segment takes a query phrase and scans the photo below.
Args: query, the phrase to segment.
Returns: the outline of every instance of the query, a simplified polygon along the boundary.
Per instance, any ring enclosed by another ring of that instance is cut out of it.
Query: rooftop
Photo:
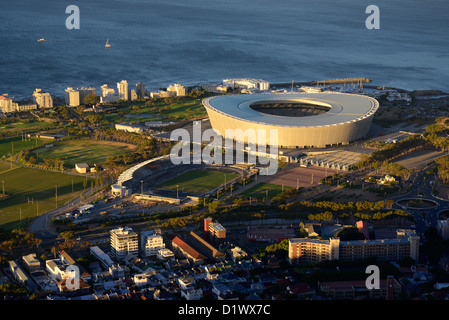
[[[375,113],[378,107],[378,102],[371,97],[353,94],[348,94],[333,92],[325,92],[323,93],[310,93],[258,94],[249,94],[230,95],[211,97],[204,100],[203,103],[207,109],[212,109],[229,117],[234,118],[248,122],[253,122],[261,124],[291,127],[304,127],[327,126],[357,121],[368,117]],[[267,102],[276,103],[283,102],[312,104],[317,106],[331,108],[328,111],[317,115],[305,117],[294,117],[271,115],[259,112],[251,108],[251,105],[263,102]]]

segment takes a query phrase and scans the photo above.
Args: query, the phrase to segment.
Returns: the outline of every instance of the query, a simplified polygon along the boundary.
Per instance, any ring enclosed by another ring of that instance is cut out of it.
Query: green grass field
[[[84,190],[85,177],[73,175],[52,172],[15,166],[10,171],[10,163],[6,162],[0,161],[0,193],[3,194],[3,185],[5,189],[5,193],[11,195],[7,198],[0,201],[0,227],[7,229],[14,228],[19,222],[21,210],[22,214],[22,220],[27,217],[31,218],[49,211],[56,208],[56,191],[58,196],[58,206],[63,205],[77,195],[79,192]],[[86,188],[90,188],[91,182],[88,178]]]
[[[99,164],[105,161],[108,156],[126,153],[135,150],[135,146],[129,144],[118,142],[89,139],[80,139],[76,140],[68,140],[56,143],[53,148],[40,148],[36,150],[40,159],[51,158],[60,158],[66,162],[66,167],[73,168],[76,163],[87,163],[90,165]]]
[[[7,156],[5,157],[10,157],[11,153],[17,154],[21,151],[29,149],[38,146],[44,145],[52,142],[54,140],[48,139],[44,139],[32,137],[33,138],[26,138],[22,139],[22,137],[16,137],[12,138],[6,138],[0,139],[0,157]]]
[[[29,133],[43,130],[47,130],[55,128],[57,126],[56,122],[37,121],[35,122],[17,122],[0,125],[0,136],[6,136],[19,135],[22,133]]]
[[[232,173],[225,173],[216,171],[206,170],[191,170],[176,177],[157,186],[160,188],[172,190],[176,190],[178,184],[178,190],[181,191],[197,193],[205,193],[212,190],[217,187],[225,183],[225,174],[227,183],[240,175]]]
[[[283,186],[273,184],[265,183],[259,183],[254,186],[248,189],[241,193],[241,195],[259,199],[265,198],[267,194],[267,189],[268,191],[268,197],[269,199],[284,191],[291,189],[293,188],[291,187]]]
[[[102,122],[107,123],[133,122],[169,120],[184,120],[196,118],[203,118],[207,116],[207,112],[202,104],[202,99],[197,99],[190,97],[185,97],[179,101],[169,105],[166,104],[163,99],[158,101],[154,102],[154,106],[145,106],[145,102],[132,102],[127,108],[120,108],[117,112],[107,113],[102,116]],[[146,115],[155,115],[155,118],[150,118]],[[139,107],[137,111],[133,106]],[[127,117],[124,115],[130,115],[133,117]]]

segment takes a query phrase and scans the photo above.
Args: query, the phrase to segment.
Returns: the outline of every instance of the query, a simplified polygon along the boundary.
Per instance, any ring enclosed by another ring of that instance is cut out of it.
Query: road
[[[394,209],[405,210],[412,215],[417,223],[416,228],[417,232],[421,234],[430,227],[436,227],[439,213],[440,212],[449,208],[449,201],[434,196],[433,191],[433,182],[436,178],[434,173],[429,174],[427,172],[430,167],[426,170],[422,170],[414,180],[412,189],[408,193],[390,198],[388,198],[397,201],[393,207]],[[427,208],[413,208],[401,206],[397,202],[401,200],[405,200],[408,199],[419,199],[428,200],[436,204],[435,205]]]

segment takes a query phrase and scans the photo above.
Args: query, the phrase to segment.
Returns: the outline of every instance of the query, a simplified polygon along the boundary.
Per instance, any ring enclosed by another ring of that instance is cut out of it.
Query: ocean
[[[0,94],[7,93],[16,99],[31,96],[36,87],[62,98],[66,87],[99,87],[105,83],[114,88],[118,82],[126,78],[131,88],[138,82],[143,82],[149,91],[175,83],[190,85],[208,82],[220,82],[226,78],[244,77],[261,78],[272,83],[293,81],[297,82],[338,78],[365,77],[372,79],[374,84],[402,88],[407,90],[428,89],[448,91],[449,73],[449,2],[445,0],[422,1],[418,0],[317,0],[313,1],[295,0],[229,0],[225,1],[209,0],[69,0],[3,0],[0,15]],[[369,15],[365,11],[368,5],[378,5],[380,12],[380,29],[368,30],[364,23]],[[70,5],[77,5],[80,11],[80,29],[66,29],[66,8]],[[104,48],[107,38],[112,48]],[[37,42],[44,37],[47,42]]]

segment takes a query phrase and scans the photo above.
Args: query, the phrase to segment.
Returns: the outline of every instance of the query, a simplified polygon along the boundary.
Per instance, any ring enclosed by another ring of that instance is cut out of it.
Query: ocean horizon
[[[142,81],[148,90],[156,90],[174,83],[190,86],[201,83],[218,83],[227,78],[261,78],[272,83],[302,82],[340,78],[364,77],[372,79],[374,85],[414,90],[432,89],[446,91],[449,80],[448,19],[449,2],[441,0],[434,0],[431,4],[416,0],[378,1],[372,3],[363,0],[354,2],[322,0],[312,2],[288,0],[276,2],[265,0],[242,1],[192,0],[187,2],[178,0],[108,0],[86,1],[16,0],[2,4],[0,15],[0,94],[7,94],[17,99],[30,97],[36,87],[62,98],[66,87],[94,87],[98,90],[103,83],[115,88],[118,81],[127,80],[131,88]],[[365,25],[367,5],[376,4],[380,10],[380,30],[368,30]],[[66,7],[75,3],[80,8],[80,30],[66,29]],[[111,43],[111,48],[104,48],[107,40]],[[37,42],[44,37],[47,42]]]

